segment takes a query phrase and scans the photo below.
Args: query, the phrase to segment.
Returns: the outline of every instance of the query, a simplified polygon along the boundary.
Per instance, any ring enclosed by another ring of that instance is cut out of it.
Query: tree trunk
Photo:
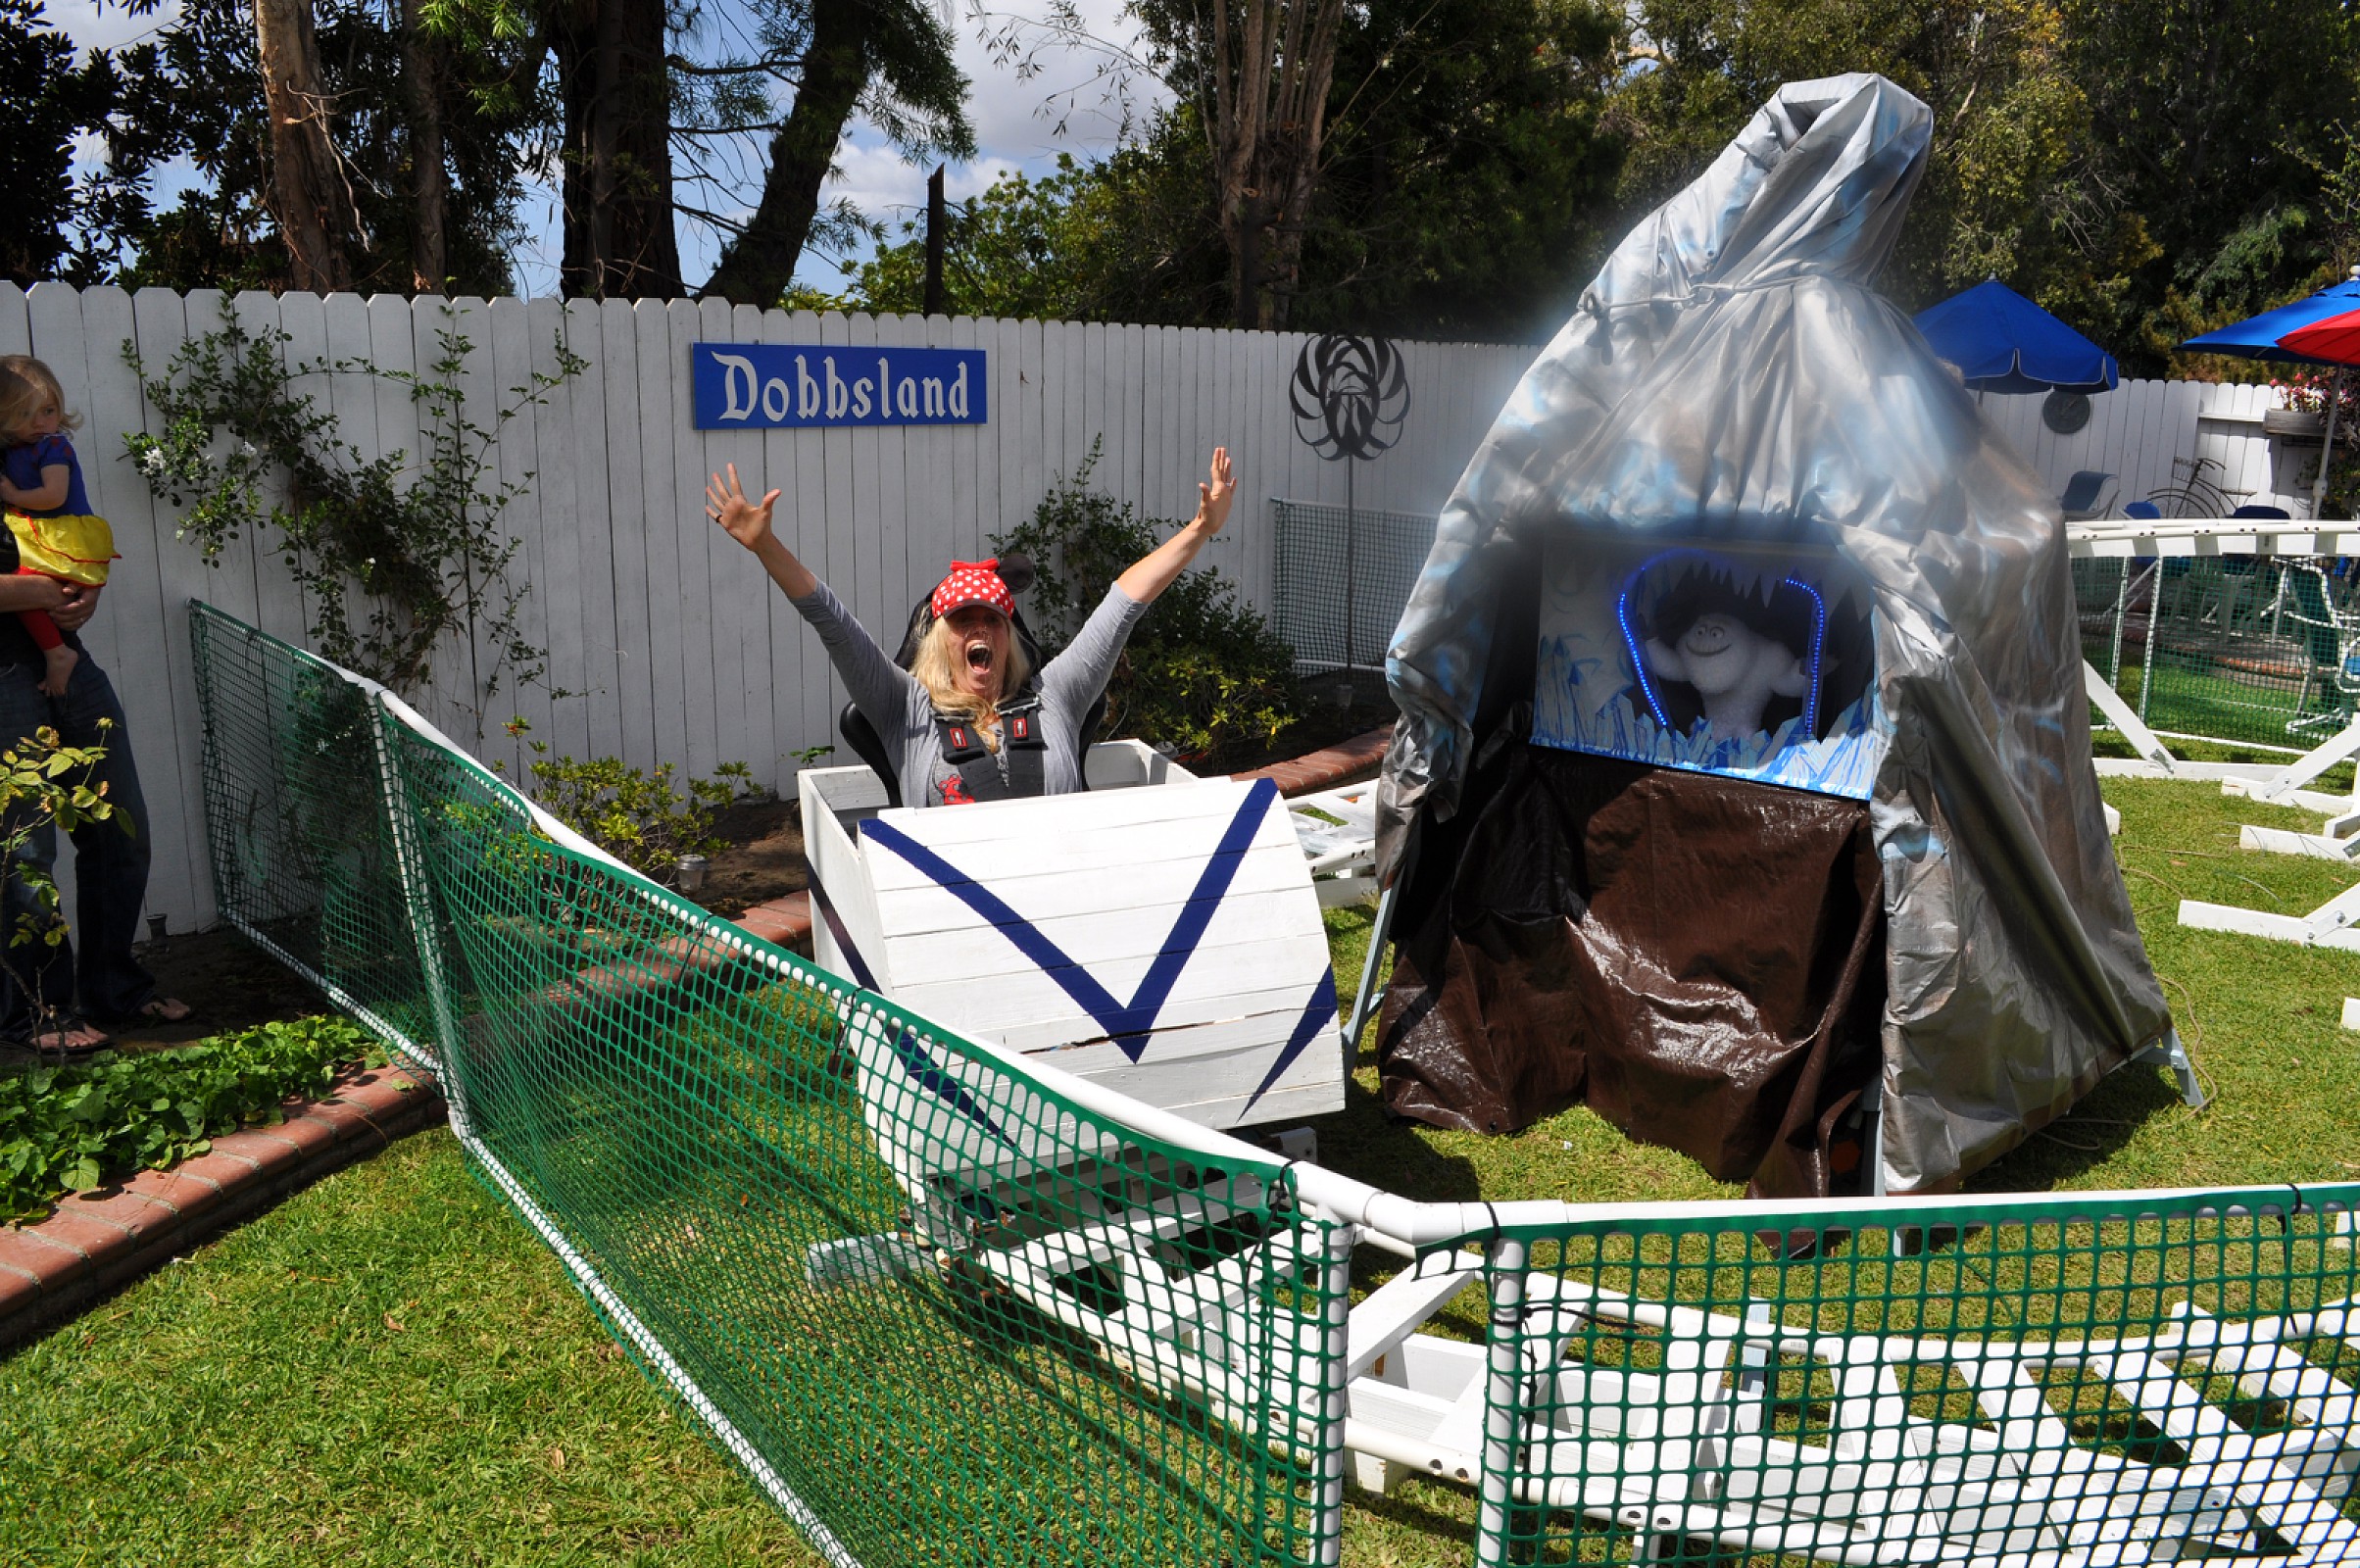
[[[1326,103],[1333,75],[1344,0],[1212,0],[1211,122],[1221,230],[1230,253],[1234,318],[1241,327],[1284,327],[1300,272],[1303,236],[1319,172]]]
[[[412,239],[413,289],[418,294],[442,295],[449,275],[447,230],[447,187],[442,110],[442,68],[445,52],[441,42],[427,34],[422,23],[422,0],[403,0],[404,59],[411,112],[414,227]]]
[[[670,149],[670,79],[665,57],[664,0],[570,0],[553,16],[551,29],[565,110],[563,195],[565,238],[560,286],[566,295],[594,298],[676,298],[683,292],[673,217]]]
[[[869,76],[867,15],[861,0],[814,0],[810,44],[791,113],[771,143],[769,166],[759,207],[743,232],[727,248],[703,293],[765,307],[776,305],[792,279],[846,123]]]
[[[359,227],[353,202],[328,130],[328,104],[320,68],[311,0],[256,0],[255,12],[259,60],[270,121],[272,189],[271,212],[289,251],[295,288],[322,293],[351,287],[347,242]]]

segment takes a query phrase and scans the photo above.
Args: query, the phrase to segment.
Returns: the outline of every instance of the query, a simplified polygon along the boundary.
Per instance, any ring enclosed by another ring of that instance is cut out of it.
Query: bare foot
[[[46,673],[39,689],[51,698],[64,698],[72,672],[79,661],[79,656],[73,648],[62,646],[44,651]]]
[[[177,1024],[185,1021],[193,1015],[193,1008],[181,1000],[171,998],[156,998],[143,1004],[134,1015],[142,1021],[151,1023]]]
[[[32,1033],[26,1043],[37,1052],[54,1052],[64,1054],[85,1054],[112,1045],[112,1039],[105,1031],[78,1019],[65,1018]]]

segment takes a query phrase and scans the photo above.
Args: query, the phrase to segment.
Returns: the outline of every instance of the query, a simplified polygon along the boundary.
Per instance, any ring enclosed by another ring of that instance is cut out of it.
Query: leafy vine
[[[435,650],[446,636],[457,636],[466,655],[479,734],[485,706],[502,687],[545,680],[548,653],[522,636],[518,610],[527,588],[510,574],[522,542],[501,531],[502,514],[535,477],[496,481],[496,449],[502,427],[588,366],[559,341],[556,373],[534,371],[526,383],[509,388],[488,426],[469,416],[460,377],[473,344],[449,326],[439,333],[440,356],[428,371],[392,370],[358,360],[288,362],[284,330],[251,331],[235,320],[177,349],[163,376],[152,378],[131,341],[122,349],[166,423],[162,435],[126,434],[125,446],[153,495],[186,511],[176,531],[218,567],[223,549],[245,536],[278,552],[311,610],[314,645],[321,655],[409,695],[428,682]],[[298,378],[330,373],[363,374],[404,385],[428,435],[416,463],[400,449],[371,460],[341,435],[337,417],[292,386]]]

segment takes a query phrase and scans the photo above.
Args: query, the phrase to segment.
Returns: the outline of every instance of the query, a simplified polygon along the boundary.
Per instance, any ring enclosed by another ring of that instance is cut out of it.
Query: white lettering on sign
[[[716,353],[713,357],[722,368],[725,408],[719,416],[724,420],[743,421],[755,412],[757,395],[757,373],[752,361],[743,356]]]

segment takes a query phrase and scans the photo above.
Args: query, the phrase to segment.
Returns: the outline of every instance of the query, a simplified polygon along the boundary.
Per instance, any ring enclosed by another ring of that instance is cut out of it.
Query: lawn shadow
[[[1966,1190],[1976,1192],[2031,1192],[2053,1189],[2110,1160],[2155,1115],[2168,1112],[2182,1102],[2175,1081],[2167,1070],[2151,1065],[2132,1065],[2110,1075],[2064,1115],[1967,1180]]]
[[[1346,1106],[1342,1111],[1305,1120],[1318,1137],[1318,1162],[1325,1167],[1395,1195],[1424,1201],[1475,1201],[1483,1198],[1476,1166],[1467,1157],[1440,1152],[1425,1141],[1415,1124],[1389,1116],[1377,1095],[1354,1079],[1346,1079]]]

